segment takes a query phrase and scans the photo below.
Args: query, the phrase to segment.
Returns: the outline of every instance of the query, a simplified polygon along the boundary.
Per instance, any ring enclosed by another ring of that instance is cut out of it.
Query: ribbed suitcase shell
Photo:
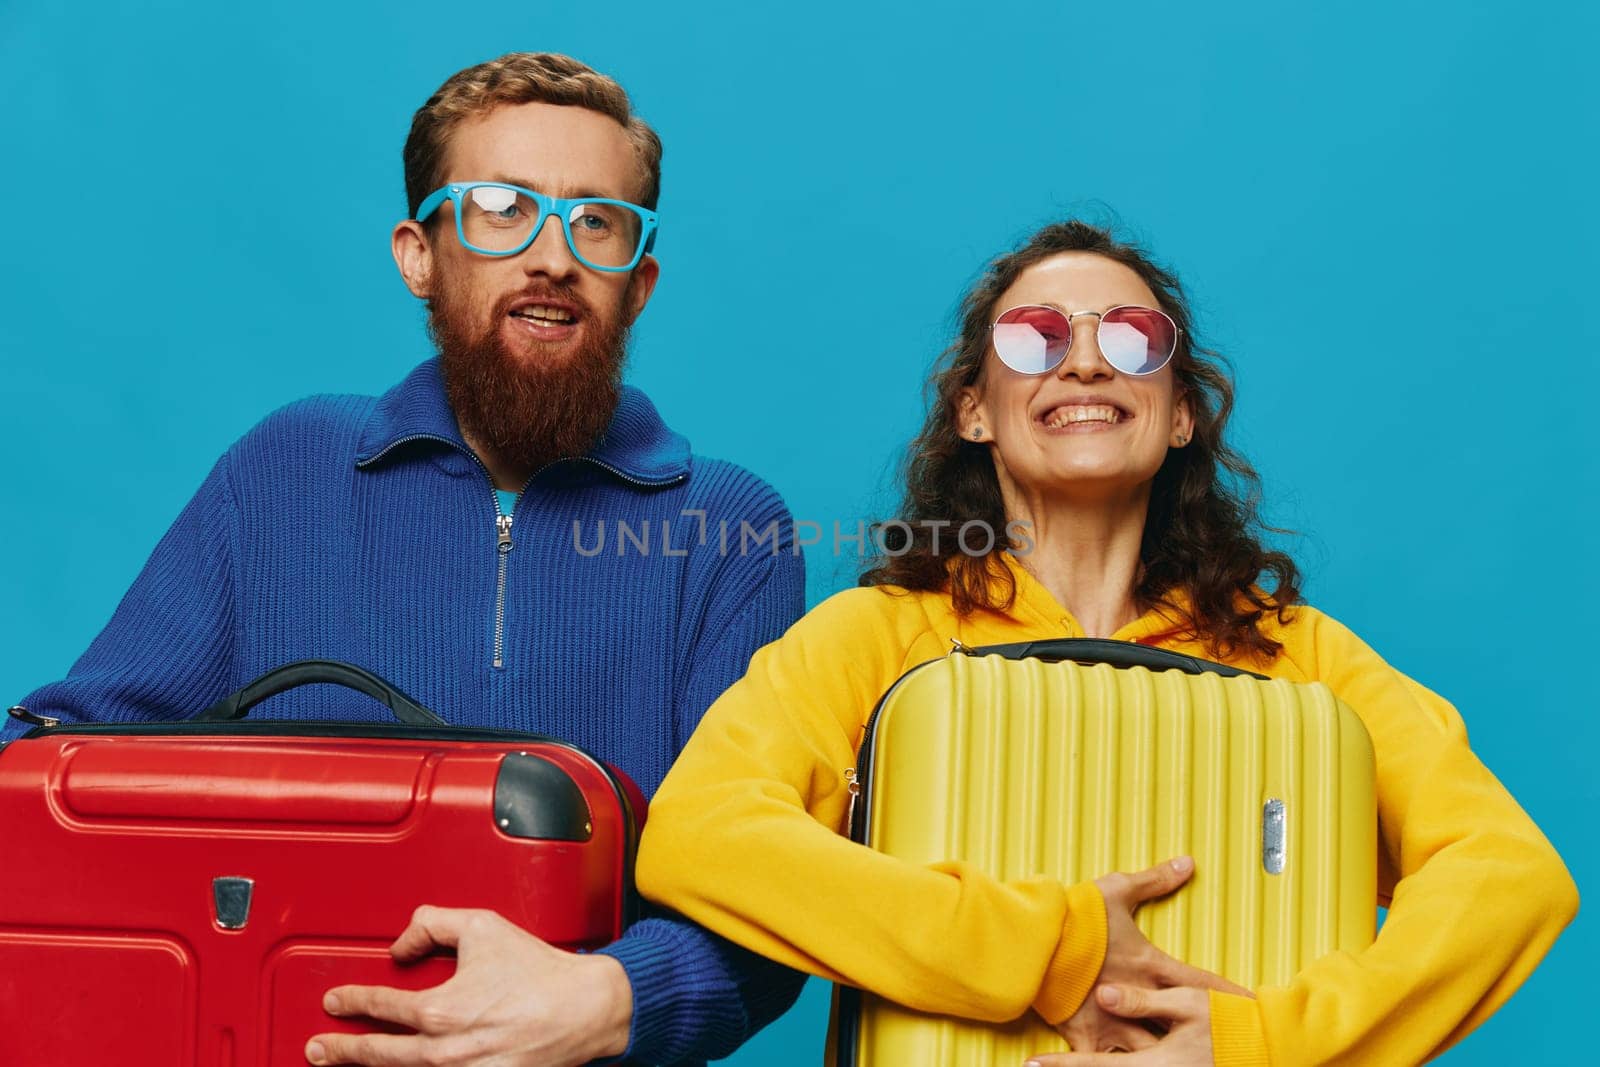
[[[1069,885],[1113,871],[1135,871],[1180,854],[1194,855],[1197,872],[1181,891],[1139,910],[1136,923],[1153,943],[1181,959],[1250,987],[1287,983],[1305,964],[1333,950],[1360,950],[1375,937],[1376,823],[1372,748],[1363,724],[1325,685],[980,655],[951,655],[908,672],[882,701],[863,747],[865,840],[874,848],[919,864],[962,859],[1003,880],[1048,874]],[[876,1065],[1014,1066],[1034,1053],[1066,1050],[1066,1041],[1031,1012],[1010,1024],[994,1025],[923,1014],[863,992],[855,1041],[846,1016],[840,1062]],[[1282,873],[1268,873],[1264,856],[1266,804],[1282,801]],[[853,991],[840,998],[848,1017]]]

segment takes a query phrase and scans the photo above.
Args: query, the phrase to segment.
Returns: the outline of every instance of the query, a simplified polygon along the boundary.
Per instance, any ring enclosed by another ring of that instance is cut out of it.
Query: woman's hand
[[[1209,995],[1206,989],[1186,986],[1163,989],[1152,989],[1119,985],[1099,985],[1089,999],[1144,1037],[1137,1046],[1117,1045],[1107,1047],[1132,1053],[1126,1056],[1103,1050],[1041,1055],[1030,1058],[1024,1067],[1211,1067],[1214,1063],[1209,1021]],[[1140,1024],[1154,1022],[1165,1028],[1165,1034],[1158,1039]]]
[[[1095,880],[1105,899],[1107,918],[1107,945],[1104,961],[1096,983],[1097,990],[1108,985],[1158,990],[1179,986],[1193,987],[1202,994],[1210,988],[1247,996],[1250,992],[1214,974],[1179,961],[1152,945],[1137,928],[1132,916],[1141,904],[1173,892],[1187,881],[1195,869],[1191,858],[1184,856],[1137,873],[1112,873]],[[1075,1013],[1056,1027],[1076,1051],[1098,1052],[1114,1048],[1131,1051],[1155,1047],[1158,1040],[1148,1027],[1109,1011],[1092,992]]]

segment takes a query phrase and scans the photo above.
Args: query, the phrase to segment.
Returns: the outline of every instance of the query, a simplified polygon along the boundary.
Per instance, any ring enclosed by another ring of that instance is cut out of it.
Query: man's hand
[[[444,946],[457,949],[457,973],[436,988],[415,992],[375,986],[341,986],[327,992],[323,1005],[330,1015],[371,1017],[411,1028],[416,1034],[321,1034],[308,1041],[305,1053],[310,1064],[360,1064],[369,1067],[438,1067],[470,1064],[485,1067],[564,1067],[620,1054],[627,1048],[632,1014],[632,989],[619,962],[606,955],[578,955],[558,950],[490,911],[422,906],[389,951],[399,963],[417,960]]]
[[[1091,997],[1102,1008],[1123,1019],[1144,1034],[1145,1039],[1137,1048],[1122,1045],[1114,1052],[1099,1050],[1033,1056],[1024,1067],[1212,1067],[1214,1060],[1210,1034],[1209,996],[1205,988],[1181,987],[1158,990],[1129,986],[1101,985]],[[1159,1040],[1137,1026],[1139,1021],[1154,1021],[1166,1029]],[[1119,1055],[1123,1050],[1133,1055]]]
[[[1104,961],[1096,983],[1097,989],[1108,984],[1159,989],[1176,986],[1208,988],[1249,996],[1248,991],[1216,975],[1174,959],[1151,944],[1137,928],[1132,915],[1142,903],[1169,894],[1184,884],[1193,873],[1193,860],[1181,857],[1134,874],[1113,873],[1095,880],[1105,899],[1107,919],[1107,945]],[[1132,1052],[1156,1045],[1156,1037],[1145,1026],[1108,1011],[1092,993],[1074,1014],[1056,1027],[1075,1051],[1098,1052],[1114,1048]]]

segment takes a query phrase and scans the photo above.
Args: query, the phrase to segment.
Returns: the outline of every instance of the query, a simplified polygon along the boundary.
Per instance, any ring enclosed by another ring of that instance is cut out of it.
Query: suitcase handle
[[[1213,673],[1226,677],[1245,676],[1265,680],[1267,676],[1165,649],[1128,642],[1094,638],[1060,638],[1040,641],[984,646],[973,650],[974,654],[997,654],[1013,659],[1036,658],[1051,662],[1104,663],[1118,668],[1141,667],[1156,671],[1176,669],[1194,675]]]
[[[418,726],[448,726],[444,719],[414,701],[381,678],[359,667],[338,661],[306,660],[285,665],[268,672],[200,713],[194,720],[202,722],[234,721],[244,718],[249,710],[272,696],[302,685],[320,683],[338,684],[365,694],[384,704],[400,722]]]

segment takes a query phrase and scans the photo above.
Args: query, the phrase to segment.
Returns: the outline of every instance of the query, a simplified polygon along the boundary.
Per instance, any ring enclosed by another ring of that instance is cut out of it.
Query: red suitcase
[[[6,1067],[263,1067],[304,1062],[303,1045],[316,1032],[364,1029],[329,1017],[320,1008],[323,991],[348,982],[424,988],[449,978],[454,960],[436,957],[402,969],[386,952],[419,904],[491,909],[553,944],[572,950],[613,941],[633,915],[632,865],[645,802],[635,784],[575,746],[538,736],[452,728],[375,677],[347,665],[312,662],[277,670],[187,723],[42,726],[0,750],[0,1064]],[[253,721],[229,722],[269,695],[311,681],[347,684],[388,703],[403,725]]]

